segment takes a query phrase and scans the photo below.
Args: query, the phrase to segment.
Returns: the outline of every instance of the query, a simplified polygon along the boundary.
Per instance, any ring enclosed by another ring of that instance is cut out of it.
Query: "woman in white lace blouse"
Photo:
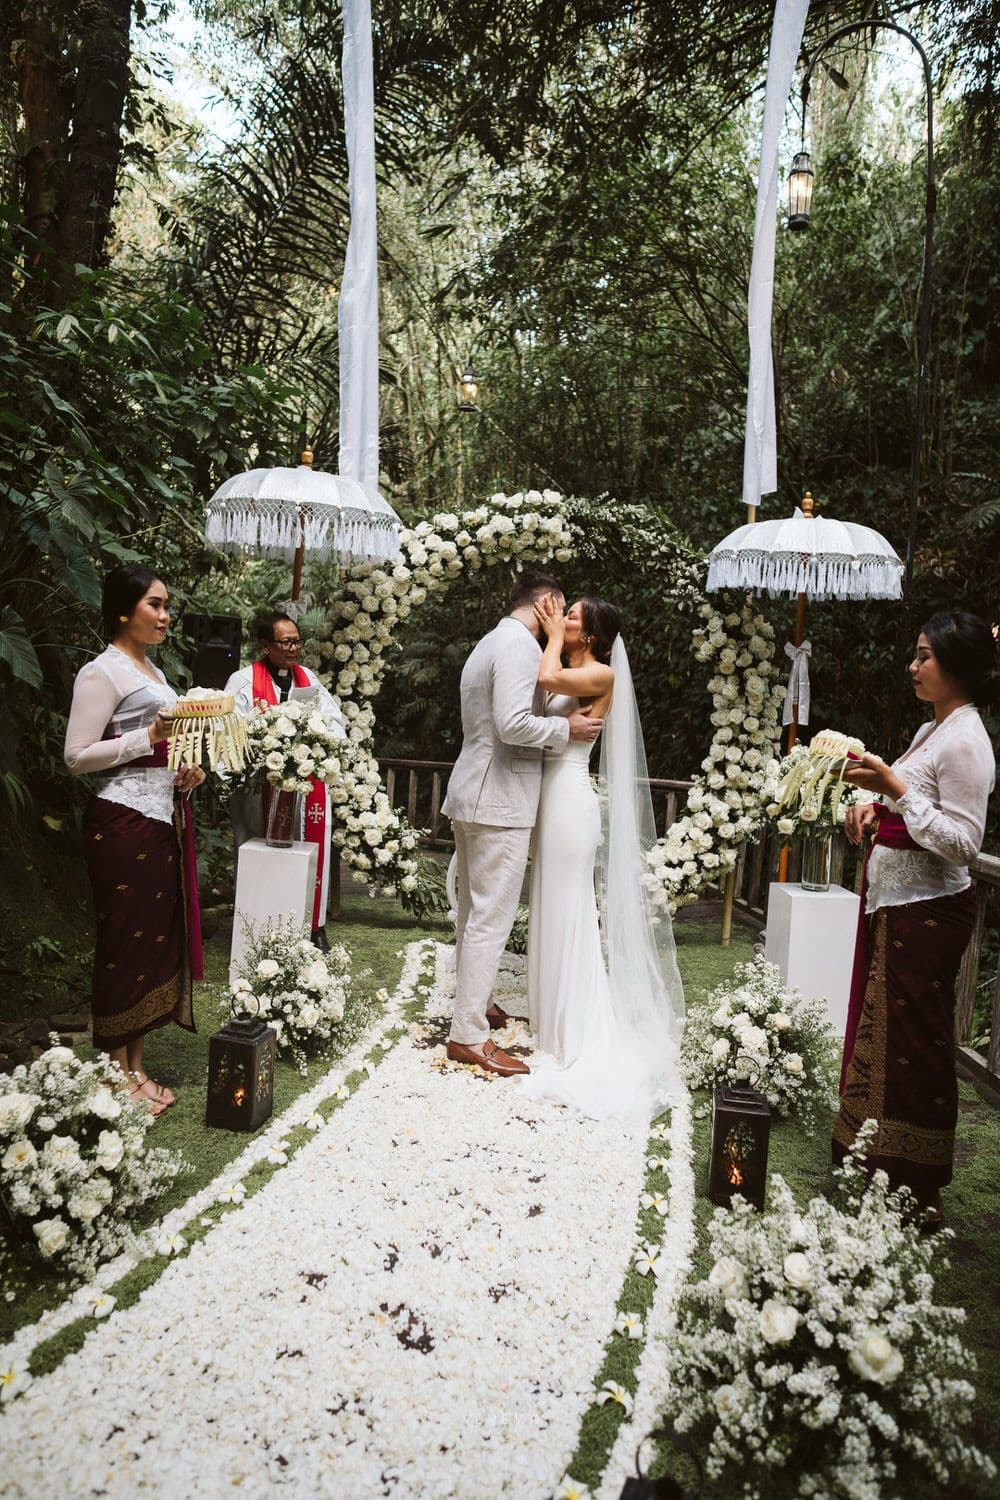
[[[150,569],[133,563],[111,571],[103,586],[102,617],[110,645],[77,674],[65,743],[65,760],[73,775],[92,774],[94,793],[83,819],[86,853],[97,918],[92,1002],[94,1039],[129,1076],[133,1100],[147,1100],[154,1115],[173,1104],[174,1095],[143,1072],[144,1034],[173,1020],[193,1032],[192,980],[202,977],[196,870],[187,794],[205,779],[201,768],[185,767],[175,774],[166,767],[167,712],[178,697],[146,653],[164,640],[170,621],[167,588]]]
[[[884,1168],[893,1186],[908,1185],[921,1205],[928,1226],[942,1221],[941,1188],[950,1183],[958,1102],[954,1051],[955,986],[960,962],[976,921],[976,898],[967,866],[981,848],[995,775],[995,752],[978,710],[998,697],[1000,670],[997,646],[987,624],[962,611],[935,615],[921,631],[910,670],[916,696],[933,708],[934,717],[919,729],[908,749],[891,767],[870,754],[846,778],[886,800],[849,810],[845,832],[855,845],[871,835],[842,1072],[840,1109],[834,1132],[834,1158],[841,1159],[867,1118],[879,1125],[868,1152],[869,1169]]]

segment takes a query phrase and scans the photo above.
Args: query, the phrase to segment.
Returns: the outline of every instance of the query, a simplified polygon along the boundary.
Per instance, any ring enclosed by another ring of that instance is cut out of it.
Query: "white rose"
[[[34,1165],[37,1160],[37,1153],[33,1143],[24,1137],[13,1142],[0,1160],[0,1164],[5,1172],[15,1172],[23,1170]]]
[[[777,825],[777,832],[783,835],[792,835],[795,830],[794,820],[788,817],[778,818]]]
[[[711,1054],[714,1061],[720,1063],[725,1060],[729,1053],[730,1049],[730,1043],[724,1038],[719,1038],[712,1044]]]
[[[806,804],[799,808],[799,817],[802,822],[812,822],[817,819],[819,811],[817,807],[811,804]]]
[[[45,1145],[42,1155],[44,1165],[55,1170],[73,1170],[79,1163],[79,1149],[74,1138],[67,1136],[53,1135]]]
[[[850,1366],[861,1378],[882,1385],[893,1383],[903,1369],[903,1357],[886,1336],[876,1329],[857,1342],[847,1358]]]
[[[74,1060],[75,1054],[71,1048],[59,1044],[46,1050],[39,1058],[39,1062],[58,1063],[68,1063]]]
[[[768,1298],[759,1312],[759,1324],[761,1333],[766,1342],[773,1344],[788,1344],[794,1337],[801,1316],[796,1310],[778,1299]]]
[[[274,959],[266,958],[257,963],[256,972],[259,978],[266,980],[274,978],[278,975],[280,966]]]
[[[805,1290],[811,1285],[813,1278],[808,1256],[800,1252],[791,1252],[784,1258],[783,1267],[785,1278],[791,1286],[799,1290]]]
[[[118,1132],[103,1130],[100,1134],[94,1160],[97,1166],[106,1171],[114,1170],[120,1163],[124,1154],[124,1144]]]
[[[68,1227],[60,1217],[37,1221],[33,1227],[42,1255],[48,1258],[60,1251],[66,1243],[68,1236]]]
[[[13,1092],[0,1097],[0,1133],[13,1133],[22,1129],[26,1126],[38,1101],[33,1095],[19,1092]]]
[[[717,1260],[709,1274],[708,1280],[711,1285],[721,1291],[726,1301],[741,1298],[746,1295],[747,1287],[745,1271],[742,1265],[731,1257],[726,1256]]]
[[[72,1217],[84,1223],[90,1223],[98,1216],[104,1205],[96,1195],[83,1191],[72,1194],[67,1203],[68,1210]]]
[[[786,1013],[779,1011],[773,1013],[769,1018],[770,1025],[777,1031],[786,1031],[791,1027],[792,1023],[791,1017]]]
[[[725,1384],[713,1392],[712,1398],[718,1414],[723,1421],[737,1419],[742,1411],[742,1404],[737,1389],[729,1384]]]
[[[110,1120],[118,1119],[122,1111],[122,1106],[120,1101],[107,1086],[102,1085],[98,1087],[90,1098],[89,1103],[90,1111],[101,1119]]]
[[[787,1071],[794,1074],[801,1074],[804,1070],[803,1058],[798,1054],[792,1053],[786,1056],[784,1060],[784,1065]]]

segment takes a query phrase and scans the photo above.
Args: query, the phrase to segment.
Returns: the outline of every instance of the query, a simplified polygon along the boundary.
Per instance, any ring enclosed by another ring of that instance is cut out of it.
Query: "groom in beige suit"
[[[477,644],[464,665],[461,681],[463,746],[451,775],[443,810],[453,821],[457,853],[458,909],[456,944],[456,997],[447,1056],[504,1075],[528,1072],[526,1065],[498,1048],[489,1038],[491,1029],[504,1025],[507,1016],[489,1002],[498,967],[516,915],[540,793],[543,753],[561,753],[569,740],[594,741],[601,723],[578,711],[568,717],[544,717],[544,693],[537,682],[541,650],[534,602],[551,594],[563,609],[566,601],[556,580],[541,574],[522,574],[513,582],[510,614]]]

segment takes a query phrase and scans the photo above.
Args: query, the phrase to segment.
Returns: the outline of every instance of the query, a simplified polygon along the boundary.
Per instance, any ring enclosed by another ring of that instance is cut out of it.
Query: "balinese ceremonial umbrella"
[[[806,599],[901,599],[904,564],[888,541],[877,531],[862,525],[813,515],[813,497],[808,492],[790,519],[747,523],[732,532],[713,548],[709,556],[708,591],[731,588],[797,597],[794,645],[788,642],[784,648],[792,663],[782,722],[789,726],[788,749],[796,743],[798,723],[808,722],[810,701],[808,662],[812,646],[804,638]],[[779,879],[783,879],[787,854],[785,850]]]
[[[299,599],[303,566],[306,554],[322,559],[335,554],[342,561],[392,562],[398,557],[401,523],[393,508],[376,492],[347,477],[313,469],[313,452],[307,445],[298,467],[257,468],[230,478],[221,485],[206,507],[205,538],[208,546],[230,553],[247,553],[264,557],[282,557],[293,564],[292,599]]]

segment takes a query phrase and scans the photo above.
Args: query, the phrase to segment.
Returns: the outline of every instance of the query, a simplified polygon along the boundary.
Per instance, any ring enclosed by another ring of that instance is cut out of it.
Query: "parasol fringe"
[[[375,562],[387,562],[397,559],[399,546],[399,525],[395,518],[346,509],[331,511],[308,510],[300,524],[299,515],[277,501],[234,499],[211,505],[206,516],[205,538],[208,546],[221,551],[235,553],[250,551],[261,556],[291,561],[301,538],[309,555],[324,560],[335,553],[343,564],[361,558]]]
[[[898,561],[883,557],[845,557],[841,559],[803,559],[801,554],[777,554],[742,551],[738,554],[713,554],[709,564],[708,591],[727,588],[754,591],[764,590],[773,595],[787,593],[805,593],[815,599],[897,599],[902,597],[902,575]]]

